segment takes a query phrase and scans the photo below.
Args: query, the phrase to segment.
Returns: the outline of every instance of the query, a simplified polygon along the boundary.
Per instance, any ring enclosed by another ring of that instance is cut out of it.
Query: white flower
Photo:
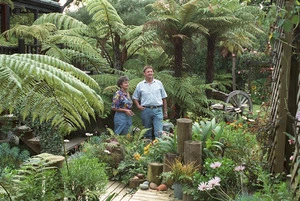
[[[243,171],[245,168],[245,166],[236,166],[234,169],[234,171]]]
[[[210,167],[213,169],[219,168],[221,166],[221,162],[215,162],[211,164],[210,163]]]
[[[210,186],[205,182],[201,182],[198,187],[198,190],[203,191],[207,190],[211,190]]]
[[[110,154],[111,152],[107,150],[104,150],[104,152]]]
[[[215,177],[209,181],[208,182],[208,186],[212,188],[216,186],[220,186],[220,181],[222,180],[218,177]]]
[[[300,111],[297,111],[296,116],[296,120],[299,121],[300,121]]]
[[[94,135],[91,133],[85,133],[85,135],[89,137]]]

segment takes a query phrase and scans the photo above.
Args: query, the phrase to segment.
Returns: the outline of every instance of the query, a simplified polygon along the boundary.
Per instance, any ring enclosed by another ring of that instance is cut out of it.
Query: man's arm
[[[145,108],[140,105],[139,100],[133,99],[133,101],[138,109],[141,110],[141,111],[145,109]]]

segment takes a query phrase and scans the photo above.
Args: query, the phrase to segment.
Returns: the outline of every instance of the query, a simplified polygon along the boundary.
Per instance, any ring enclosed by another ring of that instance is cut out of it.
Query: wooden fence
[[[23,39],[19,39],[18,41],[18,45],[16,46],[0,46],[0,54],[7,54],[9,55],[17,53],[23,53],[40,54],[41,52],[41,46],[37,44],[25,44],[25,41]]]
[[[299,177],[300,177],[299,172],[300,168],[299,164],[300,152],[299,153],[300,136],[299,131],[300,123],[297,119],[297,114],[300,109],[300,89],[299,62],[294,54],[298,47],[299,52],[299,41],[295,48],[288,44],[295,44],[295,35],[299,30],[299,26],[294,32],[286,33],[280,28],[277,29],[281,36],[287,43],[282,43],[282,41],[276,41],[273,48],[273,69],[272,79],[271,114],[270,120],[271,124],[270,135],[273,140],[270,148],[268,157],[270,166],[270,171],[273,173],[280,173],[285,172],[290,175],[290,185],[296,200],[300,200]],[[277,0],[276,3],[278,9],[284,8],[287,4],[291,5],[294,1]],[[288,133],[295,137],[295,148],[290,149],[293,145],[288,144],[288,136],[285,134]]]

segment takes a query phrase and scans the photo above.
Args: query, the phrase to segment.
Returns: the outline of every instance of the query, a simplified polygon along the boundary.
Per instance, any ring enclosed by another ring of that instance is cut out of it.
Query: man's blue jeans
[[[152,139],[152,127],[154,130],[154,136],[157,137],[160,130],[161,132],[163,128],[163,114],[162,107],[158,107],[160,108],[147,108],[141,112],[141,116],[143,125],[145,128],[151,128],[151,129],[147,131],[144,137],[150,139]]]

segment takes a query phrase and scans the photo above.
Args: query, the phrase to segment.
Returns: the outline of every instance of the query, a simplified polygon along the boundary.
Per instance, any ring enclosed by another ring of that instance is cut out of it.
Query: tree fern
[[[94,21],[98,21],[103,22],[111,27],[116,28],[125,23],[123,21],[120,17],[115,9],[108,1],[104,0],[89,0],[87,4],[87,9],[92,16]]]
[[[79,28],[83,29],[87,28],[87,25],[86,25],[80,21],[76,20],[76,19],[65,14],[59,13],[51,13],[47,14],[44,14],[37,19],[34,23],[36,25],[40,25],[46,23],[51,23],[55,25],[59,30],[66,30],[75,28]]]
[[[17,37],[18,38],[35,38],[39,40],[40,41],[42,41],[49,37],[50,33],[56,30],[56,26],[50,23],[43,23],[45,24],[37,25],[33,25],[29,26],[23,25],[17,25],[10,29],[4,32],[3,34],[8,40],[13,36]]]
[[[9,109],[12,113],[17,107],[24,119],[29,116],[34,118],[39,118],[41,122],[46,121],[51,121],[53,126],[57,128],[61,133],[66,134],[76,129],[85,127],[85,120],[89,121],[91,117],[95,117],[95,113],[100,114],[103,112],[104,108],[103,102],[100,96],[96,93],[94,89],[99,89],[97,82],[83,72],[69,64],[48,56],[42,55],[32,55],[28,54],[16,55],[0,55],[0,83],[1,91],[0,100],[5,103],[9,99],[9,104],[1,104],[0,111]]]

